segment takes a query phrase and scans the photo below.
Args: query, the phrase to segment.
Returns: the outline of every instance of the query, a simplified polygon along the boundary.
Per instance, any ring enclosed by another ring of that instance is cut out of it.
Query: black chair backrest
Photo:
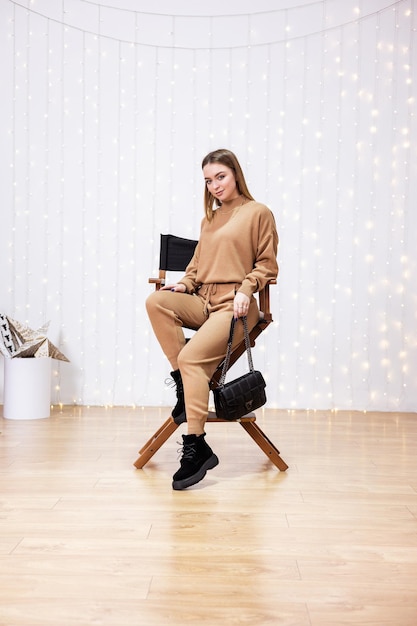
[[[160,249],[160,260],[159,269],[167,271],[184,271],[191,259],[198,241],[184,238],[169,234],[165,235],[161,234]]]

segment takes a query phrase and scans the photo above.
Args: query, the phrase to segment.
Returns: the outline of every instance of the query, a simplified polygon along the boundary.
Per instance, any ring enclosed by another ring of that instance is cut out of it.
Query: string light
[[[220,145],[234,147],[258,197],[275,211],[281,239],[280,253],[281,277],[271,292],[274,323],[259,341],[259,358],[265,365],[271,407],[416,409],[412,395],[417,346],[412,342],[415,304],[411,287],[416,278],[414,253],[416,174],[412,159],[415,131],[415,88],[412,80],[414,29],[411,0],[402,0],[387,8],[387,1],[377,0],[372,10],[336,1],[234,15],[223,7],[223,15],[176,16],[125,10],[89,2],[86,13],[76,12],[70,4],[48,16],[46,5],[8,3],[8,37],[3,40],[2,73],[12,89],[8,109],[11,165],[7,180],[13,195],[8,205],[9,243],[0,253],[11,286],[4,300],[8,313],[31,323],[51,318],[73,363],[58,365],[54,373],[54,403],[169,405],[160,388],[169,368],[150,330],[143,303],[149,289],[146,279],[158,269],[159,233],[179,227],[186,236],[197,237],[202,213],[201,155]],[[242,24],[230,40],[230,23]],[[36,76],[45,77],[40,88]]]

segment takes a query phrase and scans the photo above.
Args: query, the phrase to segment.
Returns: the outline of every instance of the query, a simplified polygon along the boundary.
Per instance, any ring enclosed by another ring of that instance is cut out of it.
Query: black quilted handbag
[[[265,391],[266,384],[262,374],[254,369],[251,352],[247,323],[247,318],[243,316],[244,333],[245,343],[249,367],[249,372],[230,382],[225,383],[226,372],[228,370],[235,324],[235,318],[232,319],[231,328],[228,342],[227,351],[223,364],[221,376],[219,382],[219,386],[213,390],[215,409],[217,417],[223,419],[230,421],[237,420],[267,403]]]

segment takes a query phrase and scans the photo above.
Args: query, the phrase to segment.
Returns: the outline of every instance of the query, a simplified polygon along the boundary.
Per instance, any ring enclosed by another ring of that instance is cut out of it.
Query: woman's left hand
[[[248,312],[249,308],[250,300],[248,296],[240,292],[237,292],[234,299],[234,315],[235,319],[246,316]]]

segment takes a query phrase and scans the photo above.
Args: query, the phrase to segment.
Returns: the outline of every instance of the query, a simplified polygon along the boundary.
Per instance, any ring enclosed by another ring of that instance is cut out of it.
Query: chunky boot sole
[[[174,417],[173,413],[172,415],[171,415],[174,421],[177,425],[180,425],[186,422],[187,421],[186,412],[184,411],[178,415]]]
[[[172,486],[174,490],[182,490],[187,488],[201,481],[205,477],[207,470],[212,469],[218,465],[219,461],[218,457],[214,454],[212,454],[195,474],[181,480],[173,481]]]

